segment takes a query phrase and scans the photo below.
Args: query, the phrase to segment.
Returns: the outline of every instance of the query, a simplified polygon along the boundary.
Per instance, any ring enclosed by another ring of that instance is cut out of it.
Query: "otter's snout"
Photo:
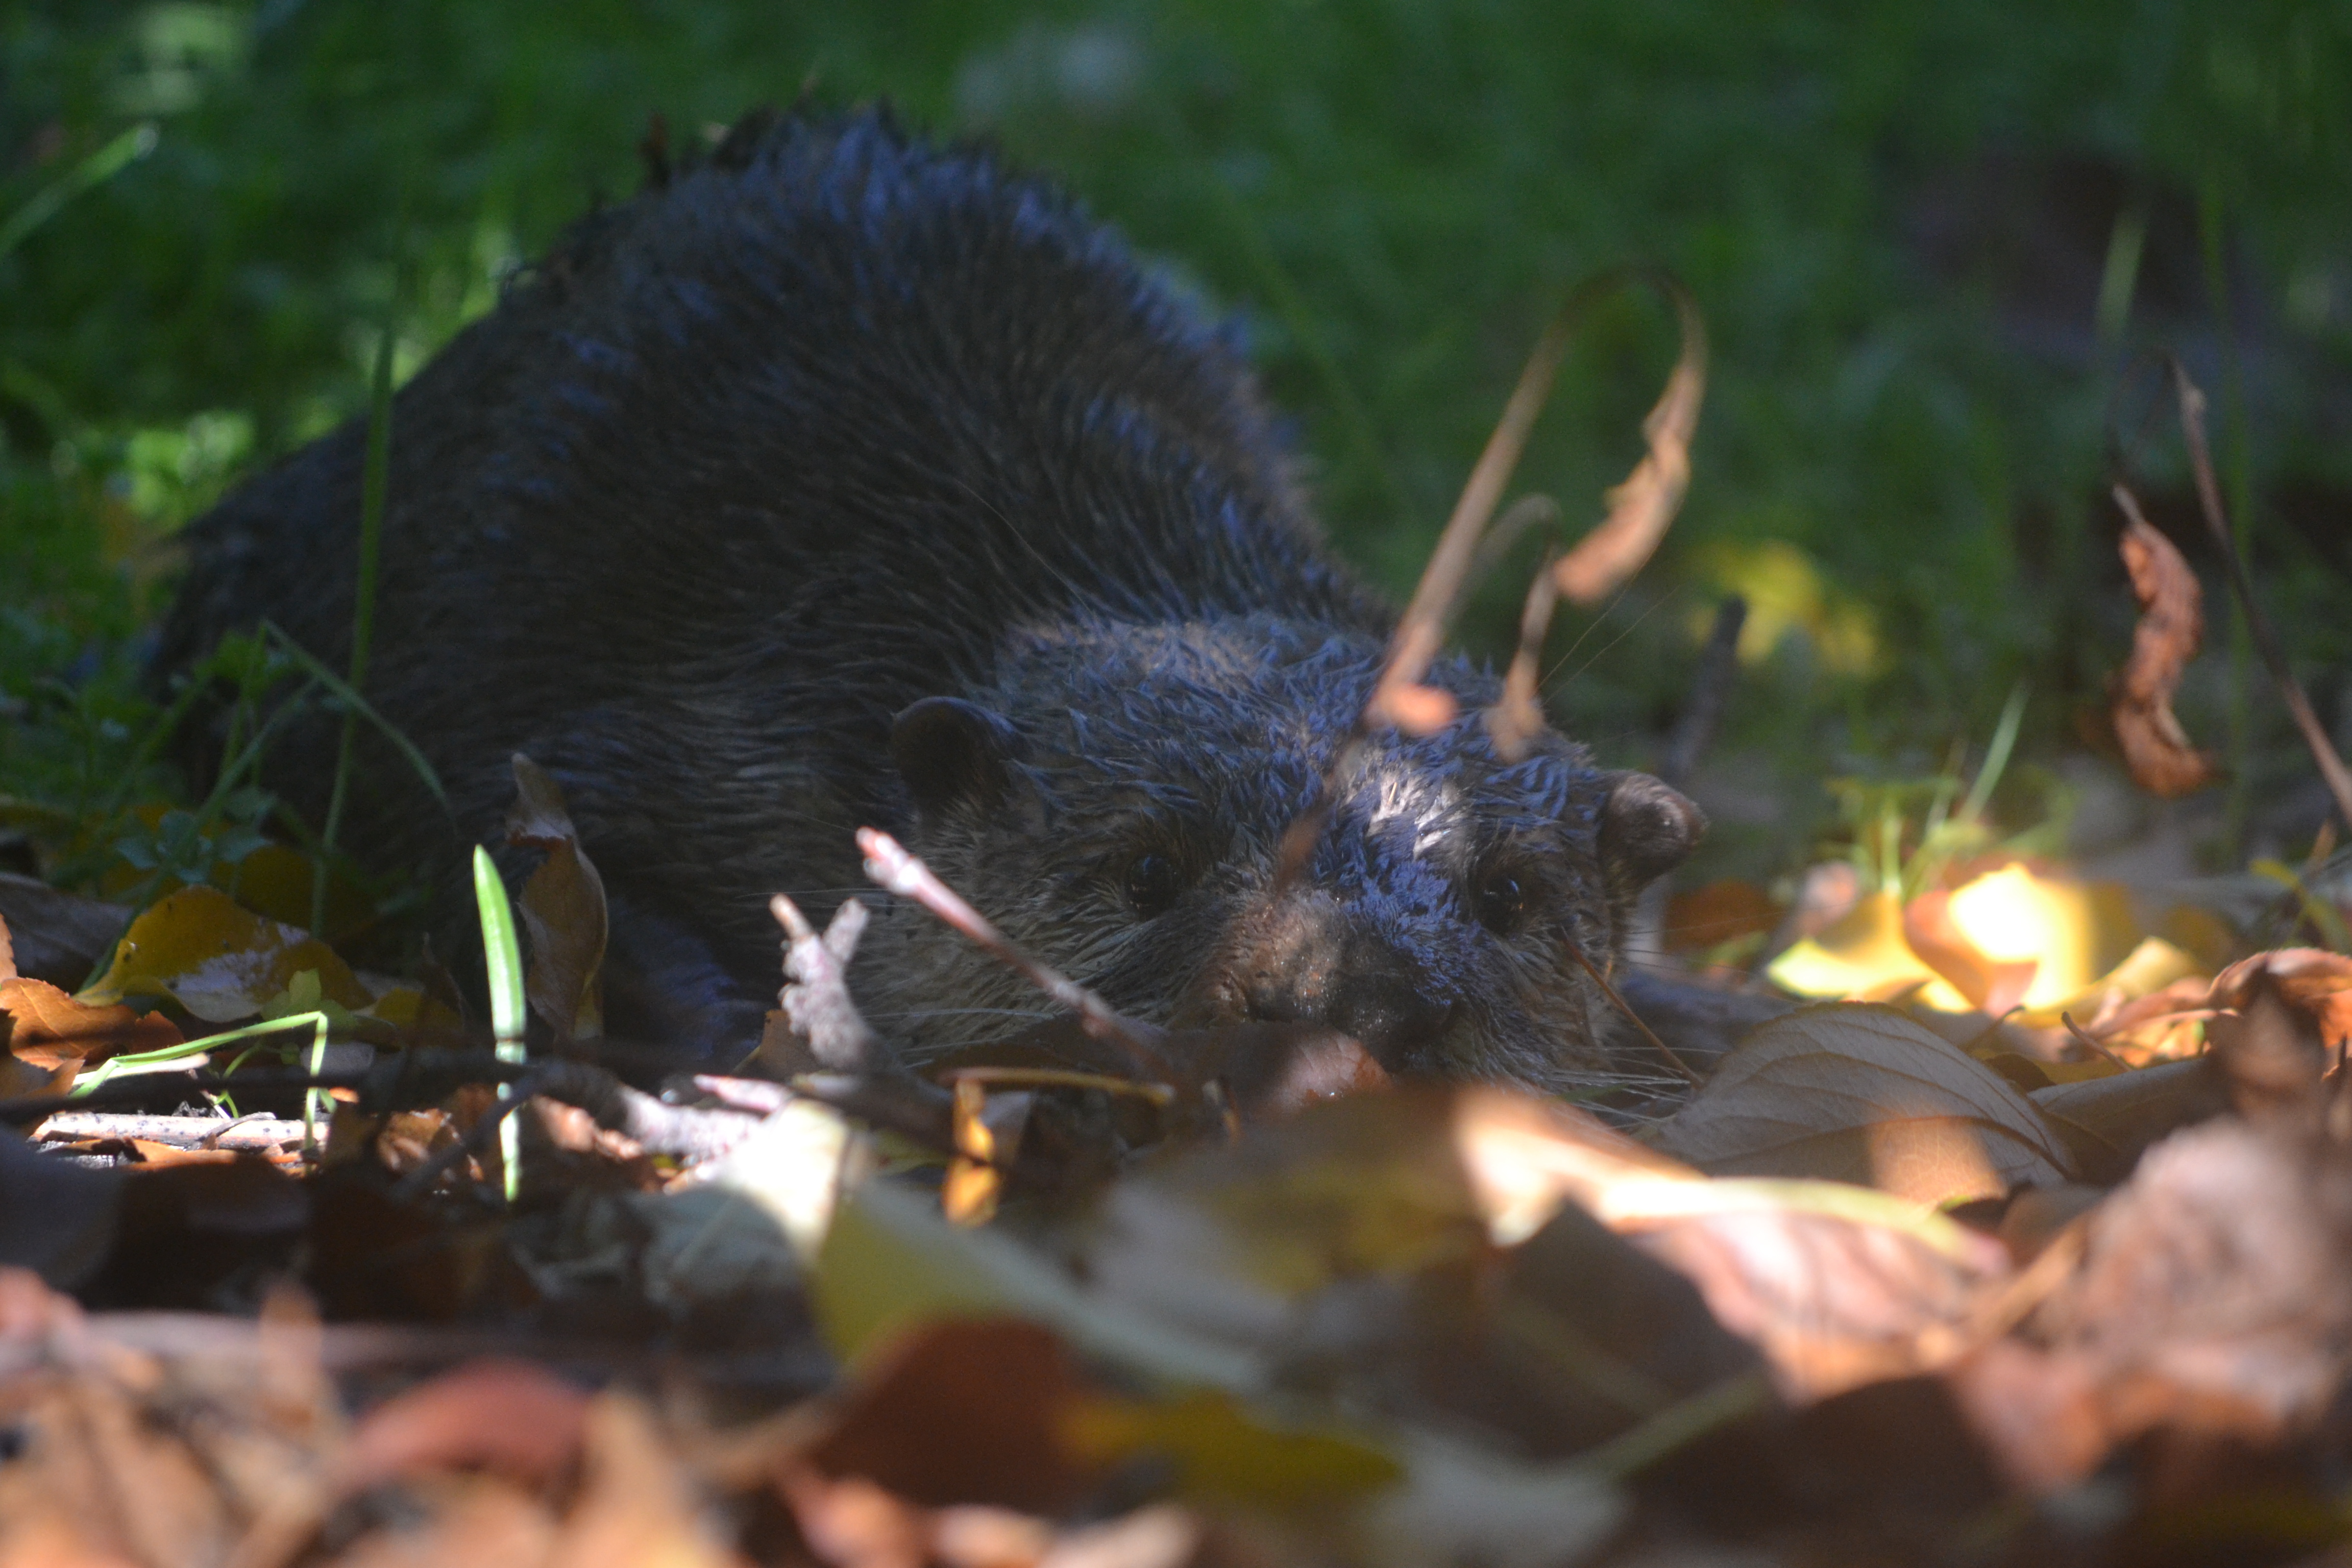
[[[1244,921],[1233,946],[1208,979],[1212,1010],[1226,1022],[1317,1023],[1356,1038],[1388,1072],[1409,1074],[1427,1068],[1453,1017],[1454,1004],[1425,990],[1412,961],[1363,920],[1324,893],[1309,892],[1285,898]]]

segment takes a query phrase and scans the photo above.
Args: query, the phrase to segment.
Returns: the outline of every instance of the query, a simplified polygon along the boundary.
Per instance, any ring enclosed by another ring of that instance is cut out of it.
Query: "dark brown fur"
[[[1279,900],[1266,892],[1274,842],[1309,803],[1375,673],[1392,613],[1321,552],[1285,453],[1233,344],[1198,321],[1062,197],[973,152],[938,150],[864,116],[745,123],[711,156],[581,227],[398,394],[371,700],[434,761],[455,805],[454,832],[378,747],[348,839],[458,889],[465,845],[496,837],[518,750],[559,779],[612,897],[614,1022],[725,1055],[747,1046],[778,982],[768,894],[786,889],[819,915],[860,883],[851,829],[886,826],[1018,939],[1126,1007],[1159,1020],[1318,1019],[1358,1036],[1393,1070],[1559,1081],[1602,1070],[1607,1024],[1568,944],[1605,963],[1635,889],[1688,847],[1697,816],[1654,780],[1595,772],[1581,749],[1549,734],[1517,764],[1496,756],[1475,716],[1495,682],[1457,660],[1433,672],[1472,714],[1438,737],[1381,739],[1350,777],[1302,887]],[[331,662],[345,658],[363,432],[344,427],[247,485],[193,530],[194,568],[166,636],[166,670],[265,615]],[[1040,1002],[916,910],[887,910],[853,976],[877,1026],[915,1059],[1014,1031]],[[321,800],[331,744],[288,748],[273,777],[299,804]]]

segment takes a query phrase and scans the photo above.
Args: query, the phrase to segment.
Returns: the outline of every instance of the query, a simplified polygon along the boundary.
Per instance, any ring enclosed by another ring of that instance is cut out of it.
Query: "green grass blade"
[[[516,924],[508,895],[495,865],[486,848],[476,846],[472,865],[474,885],[481,924],[488,971],[493,1033],[501,1060],[520,1060],[520,1043],[524,1029],[524,980]]]
[[[349,683],[274,623],[264,621],[261,626],[285,653],[336,698],[354,710],[396,749],[445,811],[455,816],[435,769],[415,745],[365,701]]]
[[[496,1054],[501,1060],[519,1063],[526,1059],[522,1040],[525,1014],[524,975],[513,913],[503,883],[486,848],[477,845],[473,859],[474,884],[483,933]],[[513,1203],[520,1186],[520,1126],[510,1114],[499,1128],[507,1200]],[[512,1093],[511,1084],[499,1086],[499,1095],[503,1100]]]
[[[2011,757],[2025,710],[2027,690],[2021,682],[2012,691],[2000,716],[1985,759],[1956,817],[1962,822],[1975,822],[1986,808]]]
[[[397,310],[388,313],[378,343],[371,386],[371,405],[363,467],[357,579],[352,604],[348,684],[354,695],[364,689],[371,643],[383,516],[386,500]],[[329,857],[336,847],[352,766],[360,712],[356,707],[346,707],[328,807],[320,837],[324,852],[315,858],[310,930],[322,930],[329,882]]]
[[[119,134],[49,186],[32,196],[0,226],[0,258],[6,255],[75,197],[107,181],[130,163],[152,151],[160,137],[153,123],[142,123]]]

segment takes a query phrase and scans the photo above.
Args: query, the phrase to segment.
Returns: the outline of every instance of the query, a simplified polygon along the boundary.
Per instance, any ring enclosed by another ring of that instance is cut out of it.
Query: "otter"
[[[1396,611],[1324,551],[1297,469],[1230,328],[1209,323],[1070,199],[978,148],[934,144],[872,111],[747,116],[709,153],[581,223],[397,392],[367,698],[437,769],[452,814],[436,808],[386,747],[367,744],[343,840],[379,862],[424,867],[457,901],[467,844],[498,838],[518,751],[558,780],[610,900],[606,1016],[613,1028],[730,1058],[751,1045],[781,978],[769,896],[784,890],[818,918],[860,889],[856,827],[886,827],[1019,942],[1134,1016],[1155,1022],[1307,1021],[1354,1037],[1390,1073],[1564,1086],[1606,1073],[1613,1023],[1586,966],[1610,963],[1638,890],[1682,858],[1704,826],[1696,808],[1652,777],[1598,769],[1584,748],[1549,731],[1516,759],[1498,753],[1478,715],[1499,690],[1490,671],[1449,655],[1426,678],[1455,697],[1462,717],[1434,735],[1375,734],[1334,788],[1304,874],[1276,887],[1276,843],[1318,796],[1379,674]],[[188,531],[190,568],[164,631],[158,668],[184,669],[226,633],[268,618],[335,668],[348,658],[366,431],[354,420],[248,481]],[[910,1064],[1019,1032],[1046,1004],[917,907],[888,907],[868,932],[850,980],[873,1025]],[[275,752],[269,782],[300,809],[324,802],[336,748],[321,740]]]

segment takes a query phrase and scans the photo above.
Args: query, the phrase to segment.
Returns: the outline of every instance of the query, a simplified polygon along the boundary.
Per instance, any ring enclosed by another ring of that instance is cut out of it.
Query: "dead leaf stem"
[[[2170,363],[2181,422],[2204,521],[2222,558],[2231,588],[2257,647],[2282,698],[2315,761],[2343,820],[2352,826],[2352,771],[2347,771],[2294,675],[2275,631],[2255,598],[2247,569],[2233,537],[2216,478],[2205,426],[2206,398],[2182,364],[2175,358]]]

